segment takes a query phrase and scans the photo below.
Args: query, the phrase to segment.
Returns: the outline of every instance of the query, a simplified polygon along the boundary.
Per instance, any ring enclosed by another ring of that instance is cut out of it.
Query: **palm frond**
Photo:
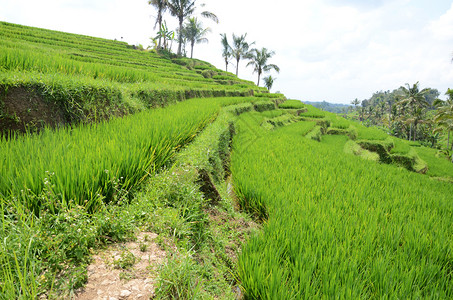
[[[204,17],[212,20],[216,23],[218,24],[219,23],[219,19],[218,18],[214,13],[208,11],[204,11],[200,14]]]

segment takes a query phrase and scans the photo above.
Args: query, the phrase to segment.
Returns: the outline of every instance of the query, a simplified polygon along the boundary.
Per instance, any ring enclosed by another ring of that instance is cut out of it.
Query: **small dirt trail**
[[[137,235],[137,241],[111,245],[107,249],[101,250],[93,256],[93,261],[88,267],[88,281],[86,286],[76,291],[74,299],[79,300],[109,300],[132,299],[149,299],[154,295],[155,283],[158,268],[165,260],[166,254],[154,241],[158,234],[147,232],[142,232]]]

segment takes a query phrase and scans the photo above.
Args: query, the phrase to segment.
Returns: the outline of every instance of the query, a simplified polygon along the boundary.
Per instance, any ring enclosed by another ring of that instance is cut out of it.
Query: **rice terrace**
[[[308,99],[288,99],[284,92],[272,92],[284,70],[270,41],[254,41],[245,33],[217,33],[222,51],[215,54],[223,60],[219,68],[206,61],[193,58],[204,45],[211,30],[200,23],[221,24],[222,19],[208,6],[193,0],[145,0],[156,14],[150,48],[122,41],[22,25],[0,19],[0,299],[453,299],[453,90],[441,91],[414,83],[397,82],[398,89],[376,92],[370,98],[341,105],[322,102],[309,104]],[[252,72],[254,81],[239,78],[245,69]]]

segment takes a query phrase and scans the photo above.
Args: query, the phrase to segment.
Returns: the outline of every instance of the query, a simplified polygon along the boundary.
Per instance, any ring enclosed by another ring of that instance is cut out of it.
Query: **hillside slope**
[[[45,124],[53,126],[76,122],[88,122],[107,119],[113,115],[120,116],[152,107],[156,107],[195,97],[247,96],[268,90],[257,87],[251,82],[239,79],[233,74],[222,71],[203,61],[158,54],[154,51],[143,51],[122,42],[18,25],[4,22],[0,22],[0,95],[0,131],[33,129],[40,128]]]

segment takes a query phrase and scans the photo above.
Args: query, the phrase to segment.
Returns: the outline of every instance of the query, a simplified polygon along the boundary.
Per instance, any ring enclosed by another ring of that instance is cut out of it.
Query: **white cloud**
[[[443,15],[438,19],[433,21],[429,25],[427,29],[437,41],[442,42],[453,42],[453,2],[450,9]]]

